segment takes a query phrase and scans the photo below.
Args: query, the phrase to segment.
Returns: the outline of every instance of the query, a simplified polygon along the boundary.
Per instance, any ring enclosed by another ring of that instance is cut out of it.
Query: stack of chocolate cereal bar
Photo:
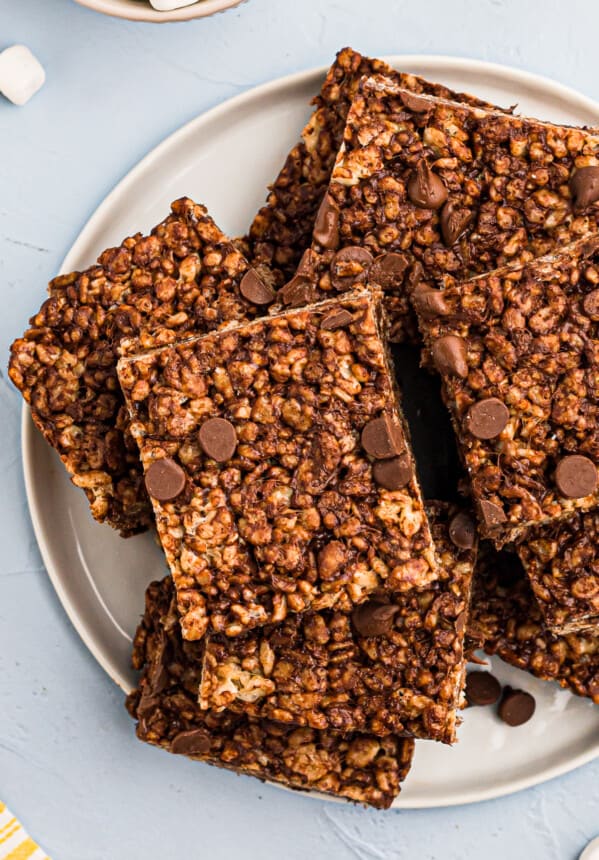
[[[141,739],[176,753],[298,788],[316,790],[383,808],[390,806],[410,768],[415,739],[456,742],[469,653],[477,647],[599,703],[599,428],[599,134],[528,119],[368,59],[346,48],[330,68],[307,125],[244,238],[233,241],[216,226],[203,206],[182,198],[149,236],[132,235],[86,271],[57,278],[28,331],[11,348],[10,376],[29,404],[36,424],[87,496],[94,517],[128,535],[155,527],[171,574],[147,589],[145,614],[136,634],[133,659],[142,681],[127,701]],[[421,430],[403,416],[415,412],[397,380],[406,376],[407,352],[422,349],[423,374],[439,374],[466,479],[437,493],[433,451],[416,461],[412,447]]]

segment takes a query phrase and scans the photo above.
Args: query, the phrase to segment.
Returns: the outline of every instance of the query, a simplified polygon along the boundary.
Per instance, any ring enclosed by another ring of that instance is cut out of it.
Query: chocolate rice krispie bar
[[[135,638],[133,656],[134,667],[143,672],[138,688],[127,698],[127,708],[137,723],[137,736],[143,741],[194,759],[297,789],[315,790],[379,808],[388,808],[400,790],[400,785],[409,773],[415,742],[407,739],[301,728],[238,714],[202,710],[196,701],[203,659],[203,643],[183,641],[176,609],[172,579],[168,577],[161,582],[154,582],[147,588],[145,613]]]
[[[428,511],[439,562],[439,577],[431,583],[398,593],[384,586],[357,608],[342,598],[334,609],[289,616],[279,624],[263,627],[235,639],[208,633],[200,692],[200,706],[218,711],[225,709],[312,728],[370,732],[376,735],[406,735],[452,743],[455,739],[456,714],[461,704],[465,662],[463,644],[476,544],[474,523],[465,512],[450,512],[448,506],[439,504]]]
[[[576,632],[560,635],[547,629],[538,604],[517,555],[507,550],[497,551],[489,541],[480,543],[474,580],[472,604],[468,625],[469,650],[483,648],[490,655],[497,654],[501,659],[542,679],[556,682],[580,696],[587,697],[599,705],[599,633]]]
[[[307,308],[289,311],[119,361],[118,373],[132,418],[131,431],[139,445],[160,538],[176,584],[184,639],[200,639],[209,628],[233,637],[253,627],[285,620],[288,613],[333,607],[343,596],[350,604],[359,604],[384,583],[397,591],[427,584],[438,576],[432,541],[393,381],[394,377],[384,343],[380,297],[371,290]]]
[[[300,275],[284,288],[282,297],[292,300],[300,283],[316,297],[333,294],[366,277],[384,289],[393,340],[414,339],[414,322],[410,318],[408,298],[418,284],[419,302],[425,313],[434,312],[436,296],[426,289],[449,275],[461,280],[505,265],[523,263],[597,230],[599,187],[599,135],[583,129],[558,126],[411,92],[380,75],[363,80],[349,112],[343,142],[332,173],[330,185],[316,217],[312,247],[302,260]]]
[[[74,484],[86,491],[94,518],[118,529],[124,537],[146,529],[154,523],[151,508],[144,486],[138,450],[128,431],[128,420],[116,374],[117,346],[127,347],[132,340],[138,348],[167,342],[188,332],[205,333],[233,320],[251,318],[264,310],[273,297],[272,289],[258,278],[242,255],[214,223],[203,207],[186,198],[173,202],[171,214],[147,236],[137,234],[101,255],[97,264],[83,272],[60,276],[49,284],[49,297],[31,320],[29,330],[12,345],[8,375],[31,407],[33,420],[50,445],[57,450]]]
[[[557,254],[519,266],[507,267],[462,283],[448,278],[442,291],[428,291],[424,305],[417,296],[416,305],[428,349],[443,380],[445,398],[452,415],[483,532],[500,544],[521,537],[529,528],[569,518],[576,510],[589,510],[599,505],[598,473],[599,455],[599,237],[577,241]],[[558,589],[567,585],[561,574],[554,578]]]
[[[593,630],[599,635],[599,509],[588,512],[578,512],[565,521],[531,530],[517,548],[518,553],[529,579],[547,628],[560,633],[568,633],[586,629]]]
[[[398,85],[415,93],[421,92],[479,106],[491,106],[469,94],[457,93],[440,84],[429,82],[417,76],[394,71],[383,61],[366,57],[348,47],[341,50],[329,70],[319,95],[314,98],[315,109],[302,133],[300,142],[292,149],[272,186],[266,203],[255,216],[248,234],[241,246],[254,265],[266,264],[275,276],[279,287],[294,275],[303,253],[310,246],[315,218],[329,182],[332,169],[341,143],[348,112],[362,77],[380,74],[388,76]]]

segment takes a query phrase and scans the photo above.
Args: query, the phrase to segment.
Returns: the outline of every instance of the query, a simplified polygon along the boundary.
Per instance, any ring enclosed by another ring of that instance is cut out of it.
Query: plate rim
[[[246,107],[275,91],[300,86],[313,78],[324,77],[329,66],[320,66],[272,79],[238,94],[203,112],[171,133],[137,162],[116,184],[95,209],[75,238],[60,267],[60,273],[72,270],[71,259],[77,256],[79,247],[85,244],[116,196],[127,192],[129,185],[171,146],[195,132],[196,127],[213,120],[242,104]],[[21,456],[27,501],[34,533],[47,574],[66,614],[81,640],[101,667],[126,694],[129,690],[120,673],[97,645],[80,618],[64,586],[38,509],[32,447],[36,431],[28,405],[24,403],[21,416]],[[599,124],[599,102],[570,87],[545,76],[501,64],[466,58],[433,54],[400,54],[381,57],[394,67],[426,64],[432,72],[442,71],[485,73],[492,78],[543,90],[570,102],[573,106],[596,116]],[[496,788],[461,790],[431,804],[425,798],[403,799],[402,793],[393,803],[392,809],[435,809],[477,803],[510,795],[573,771],[599,757],[599,740],[583,752],[555,765],[541,769],[531,776],[520,777]],[[343,800],[319,795],[328,801]],[[317,798],[319,793],[310,792]]]
[[[124,20],[161,24],[188,21],[221,13],[240,5],[247,0],[203,0],[200,6],[192,6],[168,12],[160,12],[149,7],[137,10],[132,8],[116,9],[110,9],[107,5],[106,0],[74,0],[81,6],[101,14],[111,17]]]

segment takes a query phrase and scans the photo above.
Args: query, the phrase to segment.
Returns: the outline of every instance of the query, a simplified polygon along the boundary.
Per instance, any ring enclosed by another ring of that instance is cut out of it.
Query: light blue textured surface
[[[20,399],[4,378],[0,378],[0,539],[0,797],[11,806],[56,860],[152,860],[178,858],[287,858],[454,860],[483,856],[489,860],[573,860],[599,828],[599,761],[541,787],[496,802],[446,810],[379,813],[319,802],[167,756],[133,741],[132,725],[122,708],[122,695],[97,666],[69,624],[44,573],[27,512],[20,462]],[[214,19],[161,27],[127,23],[99,16],[66,0],[0,0],[0,49],[18,41],[28,44],[46,66],[48,81],[44,91],[22,110],[0,101],[0,355],[3,368],[11,339],[21,330],[82,224],[122,175],[167,134],[198,113],[255,84],[295,70],[328,63],[337,48],[349,43],[368,53],[442,53],[486,59],[545,74],[599,99],[596,40],[599,23],[599,6],[588,0],[432,0],[256,0]]]

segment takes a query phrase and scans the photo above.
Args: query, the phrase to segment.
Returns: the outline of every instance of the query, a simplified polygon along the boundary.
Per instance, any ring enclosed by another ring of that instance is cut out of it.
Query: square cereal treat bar
[[[578,512],[565,521],[531,530],[516,549],[526,571],[546,626],[556,632],[567,633],[588,629],[599,633],[599,509],[588,512]]]
[[[29,330],[11,346],[9,376],[30,406],[34,422],[49,443],[58,452],[74,484],[86,491],[94,518],[111,525],[125,536],[144,530],[153,524],[152,510],[145,491],[137,446],[129,435],[126,411],[116,375],[116,345],[127,347],[141,335],[141,346],[157,345],[189,332],[204,333],[230,321],[254,317],[274,297],[271,289],[258,278],[240,252],[216,226],[204,208],[185,198],[174,203],[171,214],[147,236],[138,234],[102,254],[97,264],[84,271],[58,277],[49,285],[49,297],[31,320]]]
[[[599,504],[597,465],[599,461],[599,378],[597,368],[599,353],[599,236],[572,244],[553,256],[517,266],[507,267],[462,283],[447,278],[444,289],[426,298],[426,306],[416,299],[426,343],[443,380],[445,398],[452,415],[483,532],[500,544],[521,537],[529,528],[569,518],[576,510],[591,509]]]
[[[349,113],[343,141],[325,198],[315,221],[312,247],[303,260],[298,276],[284,288],[282,298],[293,301],[300,283],[316,297],[333,294],[366,279],[379,284],[385,293],[393,341],[414,337],[414,321],[409,312],[409,294],[419,285],[420,306],[434,305],[436,297],[426,289],[449,275],[461,280],[510,264],[520,264],[597,230],[599,187],[599,135],[586,130],[558,126],[419,94],[397,87],[391,79],[377,76],[363,81]]]
[[[321,90],[314,100],[315,109],[302,133],[300,142],[292,149],[272,186],[266,203],[255,216],[248,235],[242,242],[246,255],[254,264],[267,264],[273,271],[279,287],[294,275],[303,253],[310,246],[315,218],[325,193],[338,150],[342,143],[346,118],[362,77],[378,74],[389,76],[395,83],[415,93],[423,92],[437,96],[487,107],[492,107],[468,94],[456,93],[440,84],[432,83],[413,75],[396,72],[381,60],[368,58],[349,48],[344,48],[338,54],[326,77]]]
[[[496,654],[503,660],[544,680],[554,681],[578,695],[587,697],[599,705],[599,633],[579,632],[560,635],[547,629],[537,602],[516,553],[505,551],[497,552],[489,541],[480,545],[474,580],[472,605],[468,626],[469,651],[481,647],[490,655]]]
[[[176,584],[184,639],[200,639],[209,627],[232,637],[250,628],[284,620],[288,613],[333,607],[341,598],[357,605],[384,582],[397,589],[423,585],[437,577],[434,550],[393,381],[394,376],[383,340],[380,299],[372,290],[269,317],[119,361],[119,378],[132,417],[131,432],[139,444],[147,488],[152,498],[160,538]]]
[[[133,665],[143,672],[138,689],[128,697],[127,708],[136,721],[138,739],[178,754],[244,774],[284,784],[290,788],[318,791],[379,808],[388,808],[399,793],[401,784],[409,773],[415,742],[407,739],[301,728],[227,712],[219,713],[202,711],[197,702],[197,690],[201,674],[203,642],[184,643],[176,611],[172,579],[168,577],[161,582],[154,582],[147,588],[145,613],[134,640]]]
[[[428,511],[439,562],[439,577],[425,585],[396,593],[383,585],[368,601],[355,608],[343,599],[332,609],[289,616],[278,625],[269,625],[235,638],[208,633],[200,692],[200,706],[218,711],[225,709],[311,728],[414,736],[452,743],[455,739],[457,709],[461,706],[465,662],[463,650],[465,628],[475,552],[475,524],[463,511],[449,516],[448,506],[437,505]]]

